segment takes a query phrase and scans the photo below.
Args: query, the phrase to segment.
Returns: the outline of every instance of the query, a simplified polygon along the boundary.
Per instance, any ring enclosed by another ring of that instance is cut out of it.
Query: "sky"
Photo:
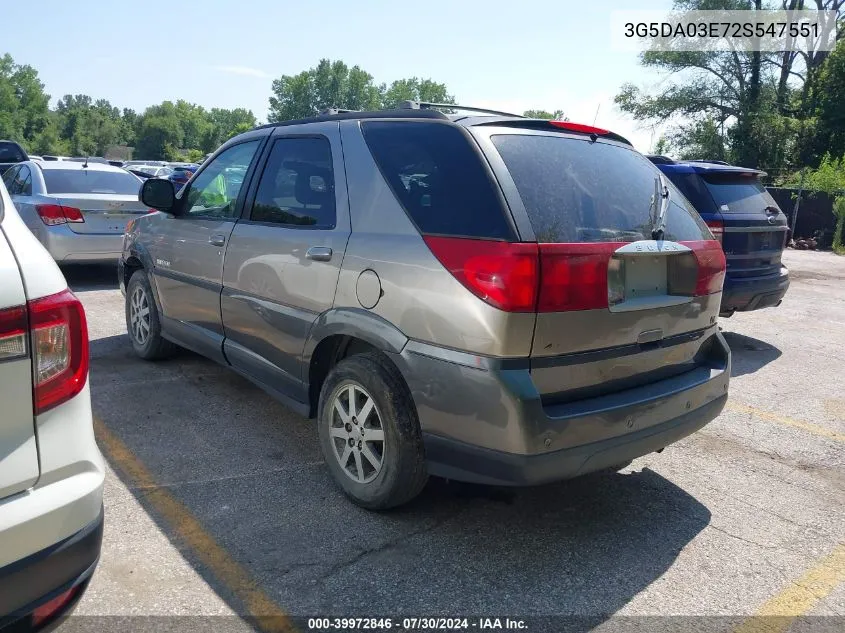
[[[9,52],[17,63],[34,65],[54,102],[65,94],[85,94],[140,111],[164,100],[183,99],[207,107],[250,108],[261,121],[266,121],[272,79],[314,67],[322,57],[362,67],[380,83],[413,76],[444,82],[458,103],[520,113],[526,109],[563,110],[571,120],[606,127],[629,138],[640,151],[648,151],[660,136],[617,111],[612,99],[624,81],[650,87],[664,79],[653,71],[639,66],[637,54],[610,49],[610,11],[618,9],[669,9],[672,0],[534,1],[530,3],[464,0],[414,2],[370,0],[355,2],[332,0],[289,2],[282,0],[209,0],[165,3],[111,0],[41,0],[36,18],[27,2],[4,3],[0,53]]]

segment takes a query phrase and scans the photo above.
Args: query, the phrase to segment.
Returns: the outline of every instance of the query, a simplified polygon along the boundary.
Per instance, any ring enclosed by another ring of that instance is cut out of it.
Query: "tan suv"
[[[383,508],[405,503],[421,490],[429,474],[475,482],[510,485],[536,484],[618,466],[696,431],[720,413],[727,396],[731,354],[716,325],[725,268],[723,251],[685,198],[624,139],[606,130],[570,123],[491,114],[449,115],[414,104],[396,111],[339,113],[260,127],[226,142],[177,195],[169,182],[150,178],[140,190],[144,204],[162,211],[131,222],[125,237],[119,275],[125,288],[127,325],[134,350],[145,359],[163,358],[179,344],[233,368],[304,415],[316,417],[327,468],[346,494],[364,507]]]

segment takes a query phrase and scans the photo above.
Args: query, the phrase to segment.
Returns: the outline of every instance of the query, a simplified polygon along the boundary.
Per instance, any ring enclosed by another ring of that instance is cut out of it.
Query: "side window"
[[[678,188],[681,192],[692,204],[699,213],[713,213],[716,211],[713,200],[705,187],[701,177],[697,174],[688,174],[668,173],[668,177]]]
[[[15,166],[6,170],[3,175],[2,179],[10,196],[13,195],[16,176],[20,168],[19,166]]]
[[[18,194],[21,195],[28,196],[32,195],[31,170],[26,166],[21,166],[16,177],[16,183],[15,187]]]
[[[438,123],[394,121],[382,122],[363,122],[362,128],[366,142],[381,172],[397,199],[423,234],[433,234],[481,238],[508,239],[512,237],[512,231],[505,217],[503,207],[495,192],[495,187],[477,152],[472,149],[470,142],[457,127]]]
[[[250,218],[254,221],[319,229],[330,229],[336,226],[336,210],[331,148],[329,140],[322,137],[278,138],[274,143],[260,181]]]
[[[256,139],[230,147],[215,158],[199,176],[186,193],[187,197],[184,216],[189,217],[208,217],[220,219],[235,219],[237,211],[237,200],[247,171],[258,149],[260,141]]]

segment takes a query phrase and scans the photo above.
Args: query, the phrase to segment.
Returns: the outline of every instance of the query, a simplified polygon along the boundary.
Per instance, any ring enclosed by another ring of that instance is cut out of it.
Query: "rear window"
[[[398,200],[422,233],[427,234],[497,239],[512,239],[513,232],[504,214],[503,205],[496,193],[494,185],[477,152],[471,147],[469,139],[456,127],[445,124],[401,121],[385,122],[372,121],[361,124],[365,139],[380,170]]]
[[[42,173],[44,178],[47,192],[57,194],[74,194],[95,193],[129,195],[138,195],[140,183],[137,177],[129,173],[121,172],[111,172],[85,169],[71,170],[44,169]]]
[[[652,208],[651,201],[659,172],[647,159],[633,150],[612,144],[555,135],[502,134],[490,137],[513,178],[539,242],[560,243],[618,241],[633,241],[650,238],[657,212]],[[672,195],[666,218],[665,239],[674,241],[710,239],[710,233],[694,209],[668,179],[664,178]]]
[[[671,172],[666,175],[692,204],[699,213],[713,213],[717,210],[712,197],[705,186],[704,182],[698,174],[694,173],[679,173]]]
[[[21,149],[17,144],[8,142],[0,142],[0,163],[8,163],[21,162],[25,160],[25,156]]]
[[[706,186],[722,213],[763,214],[767,207],[777,207],[776,203],[756,176],[746,176],[738,174],[708,174],[703,176]],[[724,204],[728,209],[722,208]]]

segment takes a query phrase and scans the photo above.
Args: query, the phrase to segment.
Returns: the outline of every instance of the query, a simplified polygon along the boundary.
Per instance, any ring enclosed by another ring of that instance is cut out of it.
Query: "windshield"
[[[714,174],[704,176],[705,185],[722,213],[743,213],[764,214],[767,207],[777,207],[776,203],[755,175],[751,177],[739,174]]]
[[[139,188],[139,179],[130,173],[80,169],[76,170],[44,169],[43,174],[47,192],[54,194],[74,194],[95,193],[129,195],[137,195]]]
[[[661,174],[647,159],[635,151],[618,145],[555,135],[502,134],[491,136],[492,142],[501,155],[514,181],[524,204],[538,241],[558,243],[614,241],[634,241],[652,238],[652,231],[657,214],[652,201],[655,191],[655,179]],[[664,180],[671,193],[665,219],[665,239],[676,241],[710,239],[709,231],[690,204],[668,180]]]

